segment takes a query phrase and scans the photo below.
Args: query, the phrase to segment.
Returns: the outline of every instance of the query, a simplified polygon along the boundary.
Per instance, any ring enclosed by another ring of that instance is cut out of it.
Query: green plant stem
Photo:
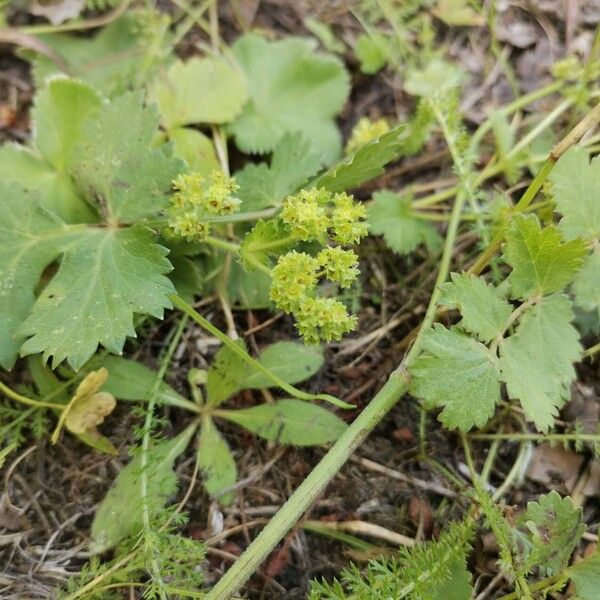
[[[125,0],[112,10],[105,14],[95,18],[83,20],[79,19],[74,20],[58,25],[35,25],[16,28],[16,31],[23,33],[35,35],[53,33],[63,33],[75,31],[80,31],[97,28],[106,25],[125,13],[132,0]]]
[[[206,596],[207,600],[228,600],[244,583],[261,564],[276,545],[294,525],[322,492],[330,481],[373,429],[406,392],[410,381],[410,376],[407,369],[420,351],[424,333],[432,324],[436,311],[436,304],[440,294],[439,285],[447,279],[462,210],[466,196],[461,192],[456,197],[447,233],[435,287],[431,297],[425,317],[413,346],[397,369],[393,371],[386,383],[367,406],[334,444],[324,457],[245,551]]]
[[[316,400],[321,400],[329,402],[342,408],[354,408],[353,405],[348,404],[328,394],[320,394],[316,395],[305,392],[285,382],[266,368],[259,362],[250,356],[241,346],[237,344],[200,314],[191,306],[180,297],[175,294],[169,297],[174,305],[202,327],[216,337],[232,351],[255,369],[265,375],[270,379],[279,387],[296,398],[307,401]]]
[[[600,343],[597,343],[584,351],[583,356],[585,358],[591,357],[595,355],[596,353],[600,352]]]
[[[230,242],[211,236],[207,236],[204,240],[204,242],[214,247],[231,252],[239,252],[240,248],[240,245],[235,243]]]
[[[185,327],[188,318],[185,314],[178,326],[166,352],[149,394],[146,416],[144,422],[140,458],[140,491],[143,525],[146,536],[152,532],[151,523],[150,508],[148,498],[148,467],[152,424],[158,391]],[[150,576],[159,583],[159,594],[162,600],[168,600],[164,589],[166,584],[163,580],[158,562],[153,554],[150,563]]]
[[[537,592],[543,590],[552,586],[556,584],[566,577],[564,573],[559,574],[541,580],[527,587],[529,592]],[[521,592],[516,591],[500,597],[498,600],[519,600],[525,597]]]
[[[6,396],[11,399],[26,405],[38,408],[47,408],[61,411],[65,408],[65,404],[60,404],[37,400],[32,399],[17,393],[0,381],[0,391]]]
[[[469,438],[475,440],[496,440],[516,442],[530,441],[535,442],[560,442],[571,441],[594,442],[600,442],[600,434],[579,434],[575,433],[571,434],[555,434],[551,433],[547,434],[525,433],[500,433],[496,434],[470,434]]]
[[[409,378],[407,373],[395,371],[383,387],[370,403],[347,429],[313,470],[240,557],[206,596],[207,600],[227,600],[236,592],[268,555],[275,546],[301,517],[360,444],[407,390]]]

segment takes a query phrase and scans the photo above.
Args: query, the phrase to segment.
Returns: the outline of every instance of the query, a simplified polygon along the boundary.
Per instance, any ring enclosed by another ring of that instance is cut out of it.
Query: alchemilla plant
[[[574,561],[587,527],[578,502],[550,490],[515,515],[503,501],[524,466],[525,443],[547,439],[580,448],[600,438],[556,421],[569,401],[578,363],[599,351],[585,334],[597,335],[600,312],[600,165],[598,59],[556,65],[551,83],[490,112],[474,132],[464,124],[459,99],[465,73],[445,59],[422,1],[395,8],[379,2],[360,2],[355,15],[364,29],[354,51],[364,74],[386,69],[400,76],[414,111],[402,121],[360,115],[345,144],[336,121],[349,97],[351,78],[341,57],[346,46],[322,24],[306,22],[331,52],[321,51],[313,38],[270,39],[256,32],[242,34],[228,47],[219,36],[217,4],[208,2],[194,18],[189,7],[176,19],[153,9],[116,9],[106,26],[89,37],[39,31],[41,53],[27,54],[36,88],[29,139],[0,146],[0,364],[7,373],[28,373],[20,387],[0,382],[2,461],[32,436],[55,443],[65,435],[109,456],[120,454],[104,423],[119,408],[133,407],[137,425],[131,455],[95,511],[89,538],[90,562],[59,592],[63,600],[120,598],[125,587],[149,598],[231,598],[293,527],[368,434],[406,394],[418,400],[421,412],[419,458],[439,471],[459,498],[454,516],[433,539],[346,569],[335,579],[314,581],[308,594],[313,599],[483,598],[474,578],[472,550],[482,532],[491,532],[497,548],[498,579],[513,587],[503,598],[540,598],[574,589],[579,600],[597,600],[600,575],[598,552]],[[344,398],[297,388],[323,368],[328,343],[339,344],[359,328],[360,285],[368,280],[363,251],[368,235],[381,236],[391,251],[411,261],[425,256],[436,278],[418,324],[398,345],[404,350],[386,383],[351,423]],[[212,587],[204,582],[206,545],[185,536],[185,506],[199,477],[214,515],[232,506],[242,485],[228,431],[239,428],[273,445],[329,446],[327,453],[229,570]],[[418,186],[402,187],[387,173],[384,189],[377,182],[391,162],[419,154],[432,138],[443,141],[454,171],[450,186],[423,197]],[[259,348],[245,342],[236,331],[234,310],[267,310],[294,325],[294,337]],[[184,386],[164,382],[185,335],[195,323],[221,346],[203,367],[179,369]],[[427,456],[426,424],[435,420],[461,443],[469,481]],[[170,320],[156,371],[123,354],[167,313]],[[501,440],[521,443],[517,460],[498,488],[489,483]],[[198,21],[211,39],[200,55],[181,60],[172,51]],[[521,110],[557,93],[556,108],[521,127]],[[188,492],[180,491],[175,462],[187,452],[195,467]],[[227,334],[200,312],[213,295],[223,310]],[[250,406],[233,401],[246,390],[262,390],[264,401]],[[481,16],[472,5],[459,2],[463,27]],[[473,444],[491,444],[482,467],[474,457]],[[431,9],[443,23],[451,18],[444,2]],[[176,432],[169,425],[167,409],[182,415]]]

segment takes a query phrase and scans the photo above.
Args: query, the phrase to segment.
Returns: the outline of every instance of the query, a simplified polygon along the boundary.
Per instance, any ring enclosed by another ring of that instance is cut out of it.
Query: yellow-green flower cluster
[[[356,244],[367,234],[368,226],[366,222],[367,212],[363,205],[354,201],[353,197],[345,193],[338,193],[334,194],[324,189],[311,188],[302,190],[286,199],[283,205],[280,215],[282,221],[288,225],[293,236],[302,241],[317,241],[323,243],[330,237],[338,243],[343,244]]]
[[[202,242],[210,232],[210,217],[217,215],[229,215],[237,211],[240,205],[240,200],[234,195],[239,187],[233,178],[226,176],[221,170],[214,170],[206,178],[197,173],[184,174],[180,175],[173,181],[173,185],[176,190],[171,199],[172,205],[170,212],[170,227],[173,233],[184,238],[189,241]]]
[[[281,309],[295,317],[298,330],[307,343],[315,343],[321,340],[330,341],[340,339],[344,333],[351,331],[356,325],[356,317],[349,315],[344,304],[335,299],[320,297],[316,294],[320,277],[339,283],[341,287],[349,287],[359,274],[357,267],[357,255],[351,250],[345,250],[339,247],[326,247],[315,257],[303,252],[292,251],[281,256],[272,271],[272,281],[270,293],[271,300]]]
[[[302,190],[288,197],[283,204],[279,217],[288,233],[284,240],[286,244],[294,241],[316,243],[323,247],[314,255],[293,250],[279,257],[278,262],[272,270],[271,299],[279,308],[295,317],[298,330],[308,343],[337,340],[356,326],[356,317],[349,315],[344,304],[335,298],[319,297],[318,292],[319,281],[326,279],[344,288],[349,287],[359,275],[357,254],[352,250],[341,247],[356,244],[368,233],[367,212],[363,205],[354,201],[353,197],[345,193],[333,193],[325,189],[311,188]]]
[[[379,138],[390,130],[390,125],[386,119],[382,118],[372,121],[368,117],[363,117],[357,122],[352,131],[350,138],[346,144],[345,151],[348,155],[352,153],[362,146],[375,139]]]

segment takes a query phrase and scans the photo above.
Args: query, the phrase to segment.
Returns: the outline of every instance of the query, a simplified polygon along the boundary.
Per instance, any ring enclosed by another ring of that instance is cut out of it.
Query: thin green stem
[[[584,351],[583,356],[584,358],[588,358],[593,356],[597,353],[600,352],[600,343],[597,343]]]
[[[386,383],[366,407],[333,445],[328,452],[240,557],[207,595],[207,600],[228,600],[244,583],[258,567],[277,544],[294,525],[322,492],[326,486],[373,429],[408,390],[410,376],[407,369],[419,353],[424,333],[431,325],[435,316],[436,306],[440,294],[439,285],[447,279],[460,219],[461,211],[465,201],[464,193],[459,193],[456,198],[446,237],[435,288],[419,333],[412,348],[401,364],[390,376]]]
[[[235,243],[230,242],[211,236],[207,236],[204,240],[206,243],[214,247],[225,250],[231,252],[239,252],[240,248],[240,245]]]
[[[0,391],[6,396],[11,399],[26,405],[38,408],[47,408],[61,411],[65,408],[65,404],[60,404],[37,400],[32,399],[17,393],[0,381]]]
[[[525,433],[506,433],[484,434],[470,434],[469,438],[473,440],[495,440],[515,442],[522,442],[526,441],[539,442],[565,442],[569,441],[594,442],[600,442],[600,434],[593,434],[575,433],[561,434],[551,433],[547,434]]]
[[[287,383],[273,373],[252,357],[238,344],[233,341],[205,318],[180,297],[173,294],[170,298],[174,305],[202,327],[216,337],[234,353],[247,363],[254,369],[264,374],[279,387],[296,398],[309,401],[316,400],[321,400],[326,401],[343,408],[354,408],[354,407],[328,394],[311,394],[303,391]]]
[[[148,497],[148,471],[150,444],[155,407],[159,389],[180,339],[188,319],[187,315],[184,315],[177,328],[166,352],[149,394],[143,430],[140,458],[140,495],[143,527],[146,535],[150,535],[152,530],[151,524],[150,505]],[[166,585],[162,578],[160,567],[153,552],[150,562],[150,575],[159,585],[159,594],[162,600],[167,600],[165,589]]]

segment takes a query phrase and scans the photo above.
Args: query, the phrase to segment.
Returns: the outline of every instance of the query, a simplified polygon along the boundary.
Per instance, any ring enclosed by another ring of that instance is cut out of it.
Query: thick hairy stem
[[[266,558],[276,545],[294,525],[323,491],[327,485],[366,437],[407,391],[410,379],[407,369],[419,353],[424,333],[434,320],[436,305],[439,295],[439,285],[447,279],[462,209],[466,195],[462,192],[457,195],[447,233],[446,239],[435,288],[429,303],[428,309],[415,343],[403,362],[391,375],[387,382],[361,413],[336,442],[304,481],[241,556],[208,594],[206,600],[227,600],[238,590]]]

